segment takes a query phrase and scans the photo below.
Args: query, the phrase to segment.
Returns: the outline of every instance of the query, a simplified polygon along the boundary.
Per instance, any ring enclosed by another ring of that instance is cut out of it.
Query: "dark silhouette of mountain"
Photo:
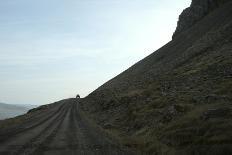
[[[15,116],[21,115],[27,113],[28,110],[37,106],[27,105],[16,105],[10,104],[0,103],[0,120],[2,120],[8,118],[17,117]]]
[[[177,29],[174,35],[173,40],[164,46],[103,85],[82,100],[81,108],[89,118],[93,120],[99,125],[108,133],[117,138],[122,144],[135,149],[141,150],[150,154],[232,154],[232,57],[232,1],[206,0],[193,0],[192,5],[181,14]]]

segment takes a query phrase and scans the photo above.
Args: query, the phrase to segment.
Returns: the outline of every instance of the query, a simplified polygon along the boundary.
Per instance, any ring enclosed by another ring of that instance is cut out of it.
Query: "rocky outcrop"
[[[231,1],[229,0],[192,0],[191,6],[187,8],[183,11],[179,17],[179,19],[176,30],[173,35],[173,37],[174,39],[177,35],[193,26],[195,24],[203,18],[208,14],[225,3]]]

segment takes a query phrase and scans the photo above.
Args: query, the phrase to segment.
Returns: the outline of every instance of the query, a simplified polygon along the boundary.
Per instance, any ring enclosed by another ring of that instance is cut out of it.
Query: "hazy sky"
[[[2,0],[0,3],[0,102],[19,104],[47,104],[65,98],[74,97],[78,92],[82,97],[87,95],[101,85],[129,67],[139,60],[150,54],[171,40],[171,36],[175,29],[178,17],[184,8],[190,5],[190,0],[84,0]]]

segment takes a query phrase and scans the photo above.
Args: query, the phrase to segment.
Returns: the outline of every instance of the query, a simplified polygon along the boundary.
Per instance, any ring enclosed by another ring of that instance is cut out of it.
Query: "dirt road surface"
[[[130,152],[125,150],[118,146],[110,140],[99,131],[95,129],[90,127],[82,118],[78,111],[78,99],[68,99],[56,103],[48,108],[44,110],[39,110],[13,120],[7,125],[3,126],[0,121],[0,155],[25,155],[29,154],[38,155],[90,155],[94,154],[105,155],[114,155],[133,154]],[[16,121],[13,124],[12,121]]]

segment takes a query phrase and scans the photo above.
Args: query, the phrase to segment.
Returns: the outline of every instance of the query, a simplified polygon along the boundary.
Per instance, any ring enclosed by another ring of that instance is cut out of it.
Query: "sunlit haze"
[[[135,63],[169,42],[175,29],[178,18],[183,9],[190,5],[190,0],[120,0],[40,0],[36,1],[28,0],[5,0],[0,2],[0,102],[19,104],[35,104],[33,105],[47,104],[65,98],[73,97],[78,93],[83,97],[87,95],[103,84]]]

